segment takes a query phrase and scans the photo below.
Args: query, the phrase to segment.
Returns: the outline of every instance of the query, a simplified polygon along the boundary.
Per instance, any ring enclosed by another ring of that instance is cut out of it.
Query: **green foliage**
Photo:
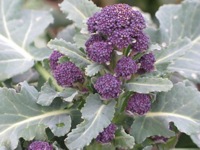
[[[37,103],[43,106],[49,106],[53,101],[56,97],[61,97],[65,100],[64,101],[68,102],[72,102],[74,98],[78,93],[79,92],[75,89],[69,88],[64,89],[62,92],[56,92],[54,88],[51,86],[49,82],[46,82],[42,87],[37,100]]]
[[[135,144],[135,140],[134,137],[131,136],[124,131],[124,129],[121,129],[117,130],[117,131],[115,135],[116,136],[113,142],[115,146],[115,147],[123,149],[131,149],[133,148]]]
[[[192,86],[187,87],[182,83],[178,83],[168,92],[163,92],[158,94],[156,100],[153,104],[150,112],[141,117],[137,117],[134,122],[131,128],[131,133],[135,138],[138,143],[140,143],[144,141],[146,137],[148,137],[154,135],[162,135],[166,137],[174,136],[174,132],[169,130],[169,123],[172,122],[177,126],[178,130],[185,133],[189,135],[191,135],[199,133],[200,127],[199,129],[200,123],[200,111],[199,113],[200,104],[199,97],[200,99],[200,94],[195,88],[191,87]]]
[[[53,19],[49,12],[43,11],[25,10],[21,10],[22,6],[22,0],[1,0],[0,3],[0,48],[1,46],[0,55],[0,80],[4,80],[13,77],[13,76],[24,72],[31,68],[34,64],[34,60],[41,60],[48,57],[51,52],[45,48],[46,49],[40,49],[35,47],[31,45],[36,37],[40,35],[49,24],[53,22]]]
[[[90,77],[93,76],[103,69],[105,67],[103,65],[96,63],[92,63],[92,64],[87,66],[85,70],[86,71],[86,75]]]
[[[86,55],[82,52],[81,52],[77,46],[77,45],[67,42],[61,39],[57,40],[59,39],[53,39],[55,40],[51,40],[48,44],[48,47],[52,48],[50,49],[55,49],[66,55],[68,58],[78,66],[80,67],[84,67],[92,63],[90,60],[86,59]]]
[[[90,94],[86,99],[86,103],[84,106],[81,111],[84,121],[80,124],[68,134],[68,136],[65,141],[66,144],[68,148],[72,150],[75,149],[80,149],[87,145],[89,145],[92,139],[97,137],[99,133],[100,132],[111,123],[112,118],[114,117],[115,107],[115,101],[112,101],[108,104],[107,105],[103,104],[98,94]]]
[[[60,9],[66,14],[68,19],[73,20],[73,21],[78,28],[82,29],[84,25],[84,21],[89,17],[93,15],[95,12],[99,11],[99,8],[94,5],[91,1],[85,0],[66,0],[61,3],[60,5]]]
[[[58,102],[53,104],[49,107],[43,107],[37,104],[36,102],[39,95],[38,91],[34,87],[30,86],[25,82],[21,84],[21,90],[18,94],[14,89],[1,88],[0,91],[1,102],[0,113],[1,122],[0,127],[0,145],[5,146],[9,149],[14,149],[17,147],[19,138],[22,137],[26,140],[32,140],[36,136],[44,136],[41,134],[45,134],[45,129],[49,127],[54,134],[58,136],[62,136],[66,134],[70,130],[71,124],[71,118],[69,115],[69,110],[63,110],[62,103]],[[62,128],[56,125],[62,123],[63,123]]]
[[[152,36],[151,40],[167,46],[167,52],[166,52],[164,48],[160,54],[163,55],[169,51],[169,48],[176,46],[175,51],[172,56],[169,58],[177,59],[167,67],[169,71],[178,72],[182,75],[189,79],[199,82],[199,76],[200,72],[199,63],[200,37],[200,29],[198,28],[200,25],[199,17],[200,9],[200,0],[185,0],[182,4],[178,5],[168,5],[162,6],[156,14],[156,16],[159,20],[160,26],[159,30],[155,32],[150,34]],[[185,39],[186,37],[190,41],[188,48],[186,43],[182,44],[181,45],[180,41]]]
[[[137,92],[140,93],[145,93],[156,92],[167,91],[171,89],[173,85],[171,81],[166,78],[161,78],[149,77],[151,78],[146,77],[144,78],[137,78],[132,80],[125,84],[125,86],[126,90],[131,91]]]

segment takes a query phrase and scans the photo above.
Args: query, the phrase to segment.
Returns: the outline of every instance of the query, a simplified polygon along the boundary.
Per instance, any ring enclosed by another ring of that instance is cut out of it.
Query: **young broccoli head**
[[[115,69],[116,75],[118,77],[126,77],[130,76],[135,73],[137,72],[138,67],[135,61],[130,58],[131,57],[124,57],[126,56],[123,57],[118,61]]]
[[[106,75],[99,77],[96,82],[94,86],[94,87],[101,96],[104,99],[108,99],[117,98],[121,92],[121,82],[114,76],[110,74],[106,74]]]
[[[66,63],[59,64],[54,71],[53,75],[56,80],[58,84],[64,87],[70,87],[74,85],[72,84],[78,82],[83,83],[84,81],[84,77],[82,72],[81,71],[74,63],[70,62],[64,62]]]
[[[141,57],[139,61],[140,65],[141,63],[140,68],[140,70],[138,71],[143,72],[145,73],[146,72],[150,72],[154,70],[154,65],[155,61],[156,61],[154,56],[153,53],[148,53],[150,54],[146,54]]]
[[[118,127],[114,124],[110,124],[108,127],[104,128],[103,132],[99,133],[99,134],[96,139],[98,142],[103,143],[107,143],[111,142],[114,138],[115,136],[115,132],[117,128]]]
[[[101,11],[101,12],[96,13],[91,17],[88,19],[87,23],[88,27],[88,31],[91,33],[101,33],[107,36],[110,36],[113,32],[114,31],[124,29],[131,29],[133,33],[143,29],[146,27],[144,18],[143,17],[139,11],[136,11],[132,9],[132,7],[126,4],[114,4],[116,5],[112,5],[104,7]]]
[[[40,141],[35,141],[33,142],[29,145],[28,150],[53,150],[52,144],[51,146],[48,142]]]
[[[89,58],[95,62],[100,63],[105,63],[110,61],[111,60],[111,56],[113,49],[113,47],[107,42],[101,41],[97,42],[99,41],[95,42],[88,47],[87,48],[86,50]]]
[[[49,59],[50,63],[50,67],[52,71],[54,71],[58,65],[58,61],[60,57],[64,56],[64,55],[57,51],[52,51],[54,52],[50,55]]]
[[[143,115],[149,111],[151,106],[151,102],[150,97],[148,94],[144,94],[136,93],[134,95],[130,97],[126,107],[126,112],[131,115]]]

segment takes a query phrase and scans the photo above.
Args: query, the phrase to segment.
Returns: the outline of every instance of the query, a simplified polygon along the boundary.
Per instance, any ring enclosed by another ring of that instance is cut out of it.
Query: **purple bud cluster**
[[[107,43],[109,42],[100,41],[99,42],[95,42],[88,47],[87,50],[88,55],[90,59],[94,61],[94,62],[103,63],[109,62],[111,58],[111,54],[113,50],[113,47],[112,46]]]
[[[84,78],[82,73],[80,69],[74,64],[71,62],[67,62],[63,63],[57,66],[55,70],[54,71],[54,76],[57,81],[58,84],[64,87],[70,87],[74,84],[73,83],[79,82],[82,83],[84,82]]]
[[[142,115],[146,113],[150,110],[151,106],[151,102],[150,97],[148,94],[144,94],[136,93],[134,95],[129,98],[126,109],[126,112],[131,115]]]
[[[50,63],[50,67],[52,71],[55,70],[58,65],[58,61],[60,57],[64,56],[64,55],[57,51],[53,51],[53,53],[51,54],[49,59]]]
[[[78,82],[82,83],[84,82],[84,78],[83,74],[79,68],[73,63],[68,61],[61,64],[58,63],[59,58],[63,56],[65,56],[57,51],[54,51],[51,55],[49,59],[50,63],[50,67],[52,71],[54,77],[59,85],[65,87],[69,87],[73,86],[74,83]]]
[[[163,136],[160,136],[157,135],[149,137],[155,142],[153,143],[166,143],[169,138],[167,138]]]
[[[156,61],[154,56],[153,53],[148,53],[150,54],[146,54],[141,57],[139,61],[140,65],[140,67],[139,71],[143,73],[148,72],[152,72],[150,71],[154,70],[154,65],[155,61]]]
[[[130,76],[135,73],[137,72],[138,67],[135,61],[133,60],[129,57],[122,57],[117,63],[115,70],[117,78],[118,77],[126,77]]]
[[[94,86],[94,87],[103,99],[108,99],[117,98],[118,96],[121,92],[121,82],[114,76],[110,74],[105,74],[105,75],[98,78]]]
[[[145,21],[142,15],[139,11],[133,10],[134,9],[130,6],[126,4],[114,4],[116,5],[112,5],[104,7],[101,11],[96,13],[91,17],[88,19],[87,23],[88,27],[88,31],[93,34],[96,34],[103,37],[105,41],[108,41],[108,43],[112,44],[113,48],[117,48],[118,50],[122,50],[126,48],[130,45],[133,51],[140,52],[146,50],[148,47],[149,42],[149,38],[144,34],[143,30],[146,26]],[[86,42],[86,48],[87,50],[90,46],[90,42]],[[91,51],[87,51],[90,56]],[[96,40],[99,41],[99,39]]]
[[[28,150],[53,150],[52,144],[51,146],[48,142],[40,141],[35,141],[33,142],[29,145]]]
[[[103,132],[99,133],[99,134],[96,139],[98,142],[103,143],[107,143],[111,142],[114,138],[115,136],[115,132],[117,128],[118,127],[114,124],[110,124],[108,127],[104,128]]]

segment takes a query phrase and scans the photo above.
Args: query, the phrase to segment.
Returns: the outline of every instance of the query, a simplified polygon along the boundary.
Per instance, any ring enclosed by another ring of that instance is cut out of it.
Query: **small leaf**
[[[102,101],[99,96],[100,95],[95,94],[91,94],[87,97],[85,106],[83,107],[81,111],[82,113],[82,117],[84,120],[81,124],[77,125],[77,127],[76,128],[72,130],[73,131],[67,135],[69,136],[65,139],[65,143],[67,147],[71,150],[78,149],[82,149],[84,146],[89,145],[92,139],[97,137],[99,133],[103,131],[103,129],[109,125],[114,115],[115,110],[115,106],[116,102],[114,100],[110,102],[110,103],[106,105],[102,103]]]
[[[56,90],[51,86],[49,81],[47,82],[42,86],[41,91],[39,94],[39,96],[37,100],[37,103],[43,106],[49,106],[53,101],[56,97],[62,97],[65,101],[69,102],[73,102],[72,101],[78,93],[79,92],[75,89],[70,88],[66,88],[61,92],[54,91]]]
[[[48,57],[51,51],[45,51],[37,49],[37,51],[32,51],[30,45],[34,40],[38,36],[43,33],[45,28],[51,23],[53,22],[53,19],[49,12],[43,11],[33,11],[25,10],[21,11],[22,5],[23,0],[1,0],[0,3],[0,60],[0,80],[4,80],[24,72],[31,68],[34,64],[34,60],[38,60],[38,58]]]
[[[99,71],[100,71],[105,67],[102,65],[97,63],[93,63],[93,64],[87,66],[85,70],[86,71],[86,75],[91,77],[92,76],[96,75]]]
[[[80,48],[85,48],[85,44],[88,39],[89,39],[90,35],[89,34],[85,34],[77,33],[74,37],[75,44],[76,43],[79,47]]]
[[[92,1],[88,0],[65,0],[59,5],[62,12],[63,11],[66,15],[67,13],[67,18],[73,21],[74,21],[75,25],[81,29],[84,25],[83,22],[89,17],[90,17],[96,12],[100,10]]]
[[[133,148],[135,144],[135,140],[134,137],[131,136],[124,131],[124,129],[119,129],[121,130],[117,130],[115,134],[115,137],[113,142],[115,146],[116,147],[122,149],[131,149]]]
[[[42,86],[41,91],[39,94],[39,96],[37,100],[37,103],[43,106],[49,106],[53,101],[57,96],[58,98],[58,94],[53,87],[51,87],[49,82],[47,82]]]
[[[61,39],[57,40],[59,39],[53,39],[55,40],[51,40],[48,44],[48,45],[51,49],[55,49],[66,55],[66,56],[70,58],[70,60],[76,64],[77,66],[81,67],[85,67],[90,64],[93,63],[87,59],[86,60],[86,56],[83,52],[82,53],[76,45],[65,41]]]
[[[167,137],[174,136],[173,132],[169,130],[169,124],[170,122],[174,122],[175,126],[177,127],[179,131],[183,132],[189,135],[192,135],[200,132],[200,100],[199,102],[200,97],[200,93],[194,88],[190,86],[186,86],[182,83],[178,83],[168,92],[163,92],[158,94],[156,99],[157,99],[152,105],[151,111],[141,117],[135,118],[135,120],[132,126],[131,127],[131,135],[133,135],[138,143],[140,143],[144,141],[146,137],[148,137],[154,135],[161,135]]]
[[[170,90],[173,86],[172,82],[169,80],[165,78],[156,78],[150,77],[152,78],[138,78],[134,79],[129,82],[125,84],[125,88],[129,91],[133,91],[139,93],[144,93],[157,92],[166,91]]]
[[[62,39],[71,43],[74,43],[74,39],[73,38],[76,34],[76,28],[74,24],[70,25],[68,25],[68,26],[58,33],[57,37],[58,39]]]
[[[65,88],[61,93],[60,91],[59,96],[64,98],[62,99],[67,102],[72,102],[76,95],[78,95],[78,90],[71,88]]]
[[[34,137],[38,135],[43,131],[45,134],[45,128],[49,127],[53,133],[57,136],[62,136],[66,134],[70,130],[71,126],[71,118],[69,115],[69,111],[62,108],[62,103],[58,102],[53,104],[47,108],[41,106],[36,103],[39,93],[34,87],[30,86],[25,82],[21,84],[21,91],[17,94],[14,89],[0,88],[0,98],[1,96],[0,103],[1,101],[0,114],[1,121],[0,126],[0,146],[6,146],[7,149],[15,149],[17,146],[19,137],[23,137],[26,140],[33,140]],[[61,123],[65,125],[61,127],[57,127],[56,125]],[[43,124],[43,129],[37,130],[39,125],[41,128]],[[24,133],[28,130],[29,132]]]

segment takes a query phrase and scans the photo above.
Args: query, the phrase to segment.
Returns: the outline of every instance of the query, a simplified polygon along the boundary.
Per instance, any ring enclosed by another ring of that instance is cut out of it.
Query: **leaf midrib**
[[[46,118],[52,116],[60,115],[62,114],[66,114],[70,112],[66,110],[60,110],[58,111],[54,111],[40,115],[32,117],[29,118],[19,122],[15,123],[10,126],[6,128],[4,128],[4,129],[1,133],[0,131],[0,136],[1,136],[7,132],[10,132],[8,131],[18,127],[19,126],[27,123],[30,122],[42,119],[42,118]]]
[[[75,140],[68,145],[74,145],[72,144],[77,142],[76,141],[83,137],[89,130],[93,125],[99,117],[99,113],[100,115],[103,110],[103,108],[107,105],[102,105],[97,112],[96,115],[88,128]]]
[[[150,118],[157,117],[174,117],[184,119],[189,121],[195,124],[200,125],[199,123],[195,121],[196,119],[191,118],[187,116],[185,116],[178,114],[167,112],[149,112],[144,116],[147,117],[152,117]]]

